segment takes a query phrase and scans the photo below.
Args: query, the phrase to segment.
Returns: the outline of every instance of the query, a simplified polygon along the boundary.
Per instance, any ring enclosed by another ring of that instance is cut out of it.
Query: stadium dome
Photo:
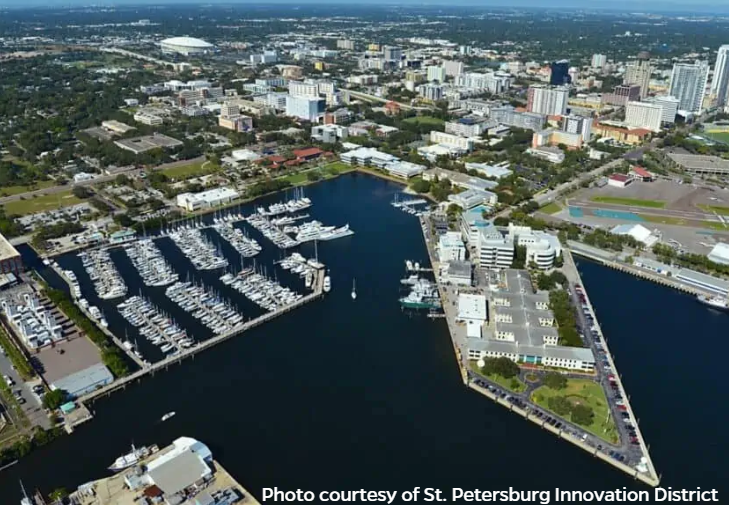
[[[166,52],[173,52],[185,55],[196,54],[203,54],[211,51],[214,47],[212,44],[200,39],[189,37],[174,37],[163,40],[160,44],[161,49]]]

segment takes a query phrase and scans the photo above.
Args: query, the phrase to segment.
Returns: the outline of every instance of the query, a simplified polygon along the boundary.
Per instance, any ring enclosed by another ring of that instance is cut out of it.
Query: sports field
[[[627,206],[652,208],[659,209],[663,209],[667,203],[663,201],[642,199],[601,196],[596,196],[590,199],[594,202]]]
[[[63,192],[39,196],[35,198],[29,198],[20,200],[16,200],[3,204],[6,214],[13,215],[26,215],[73,205],[80,203],[82,200],[76,197],[69,190]]]
[[[703,132],[704,136],[710,139],[720,143],[729,144],[729,132]]]

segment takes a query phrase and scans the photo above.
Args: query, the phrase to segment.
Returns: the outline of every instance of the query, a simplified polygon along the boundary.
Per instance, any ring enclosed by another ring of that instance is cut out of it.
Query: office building
[[[418,87],[420,95],[424,98],[431,101],[436,101],[442,99],[444,94],[444,90],[443,86],[436,84],[426,84]]]
[[[675,118],[678,113],[679,101],[677,98],[670,96],[655,96],[646,101],[659,105],[662,110],[662,123],[672,124],[675,122]]]
[[[476,254],[474,258],[479,268],[498,269],[508,268],[512,265],[514,257],[515,249],[513,241],[508,239],[490,222],[486,222],[479,228],[477,239]]]
[[[449,231],[439,236],[439,238],[437,246],[438,258],[440,262],[461,261],[465,260],[466,252],[461,233]]]
[[[566,131],[551,129],[547,129],[533,133],[532,142],[532,148],[538,148],[544,146],[558,146],[562,145],[568,148],[576,149],[582,147],[583,142],[582,133],[570,133]]]
[[[142,111],[138,111],[134,116],[134,120],[140,123],[151,126],[160,126],[164,122],[162,118],[154,114],[148,112]]]
[[[564,60],[554,61],[550,66],[550,85],[562,86],[563,85],[572,83],[571,77],[569,73],[569,60]]]
[[[508,91],[511,85],[511,80],[510,76],[505,74],[489,73],[485,74],[479,73],[465,73],[458,75],[455,79],[455,85],[478,91],[487,91],[493,94],[499,94]]]
[[[291,96],[302,97],[319,97],[319,87],[317,83],[308,81],[289,81],[289,93]]]
[[[427,81],[431,82],[435,81],[440,82],[444,82],[446,79],[446,68],[439,66],[429,66],[426,68],[427,76]]]
[[[430,142],[458,149],[462,151],[469,152],[473,150],[474,140],[470,138],[466,138],[438,131],[431,131],[430,136]]]
[[[478,116],[467,116],[454,121],[445,122],[445,132],[451,134],[467,137],[476,137],[480,136],[486,132],[488,128],[494,127],[497,123]]]
[[[455,77],[463,73],[464,69],[464,63],[460,61],[455,61],[445,60],[441,63],[446,72],[447,76]]]
[[[528,112],[524,113],[518,112],[511,106],[491,108],[489,117],[501,124],[531,130],[539,130],[543,128],[547,118],[544,114]]]
[[[678,63],[674,64],[669,87],[669,95],[676,97],[679,101],[679,110],[685,111],[696,114],[700,114],[703,108],[703,101],[708,79],[709,69],[708,63],[704,61],[698,61],[694,64]]]
[[[344,39],[342,40],[338,40],[337,43],[337,49],[350,50],[355,50],[355,42],[352,40],[348,40]]]
[[[400,62],[402,58],[402,51],[400,47],[392,46],[383,46],[382,51],[384,60],[390,62]]]
[[[226,187],[221,187],[197,193],[184,193],[177,195],[177,205],[189,211],[194,211],[199,209],[216,207],[231,202],[240,196],[236,190]]]
[[[591,137],[592,118],[580,116],[571,115],[565,117],[562,127],[563,131],[568,133],[581,135],[582,141],[588,143]]]
[[[336,143],[338,140],[347,138],[348,134],[348,127],[334,124],[326,124],[324,125],[316,126],[312,127],[311,134],[312,139],[320,142],[329,143]]]
[[[729,85],[729,45],[722,45],[718,50],[717,56],[714,68],[714,72],[710,90],[711,94],[716,98],[716,106],[723,107],[728,103]]]
[[[663,108],[660,104],[645,102],[628,102],[626,106],[625,117],[625,123],[631,127],[638,128],[643,128],[655,132],[660,132],[663,115]]]
[[[249,59],[251,64],[270,64],[278,62],[278,53],[275,51],[264,51],[263,53],[257,54],[252,54]]]
[[[528,148],[525,152],[530,155],[543,160],[548,161],[554,164],[558,164],[564,162],[565,156],[561,149],[556,147],[544,146],[540,147],[536,147]]]
[[[318,122],[319,118],[324,114],[326,106],[325,100],[320,98],[305,96],[288,96],[286,99],[286,106],[285,115],[313,122]]]
[[[218,120],[218,124],[220,127],[239,132],[244,132],[251,131],[253,128],[252,117],[243,115],[225,116],[221,115]]]
[[[596,69],[600,69],[600,70],[604,68],[607,62],[607,56],[603,54],[593,54],[591,61],[591,68]]]
[[[543,85],[533,85],[529,87],[527,95],[527,109],[529,112],[541,114],[549,116],[554,115],[561,116],[565,114],[569,95],[568,89],[562,86],[558,87],[551,87]]]
[[[641,99],[645,98],[648,94],[651,75],[653,70],[648,59],[640,59],[630,63],[626,67],[623,82],[623,84],[632,85],[636,85],[640,87],[640,97]]]
[[[623,107],[630,101],[640,101],[641,89],[639,85],[631,84],[623,84],[615,87],[613,93],[605,93],[602,98],[602,103],[608,105]]]

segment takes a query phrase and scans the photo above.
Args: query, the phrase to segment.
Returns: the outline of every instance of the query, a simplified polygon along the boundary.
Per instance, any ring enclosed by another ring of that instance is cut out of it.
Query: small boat
[[[700,295],[696,297],[698,301],[714,309],[722,311],[729,311],[729,301],[725,298],[716,297],[712,296],[708,297],[706,296]]]
[[[146,447],[135,448],[132,444],[132,450],[128,453],[117,458],[112,465],[107,468],[113,471],[120,471],[135,465],[150,454],[150,449]]]
[[[356,300],[357,297],[355,285],[355,281],[353,278],[353,288],[351,294],[351,298],[354,300]]]
[[[324,277],[323,290],[325,292],[330,292],[331,288],[331,279],[328,275]]]
[[[176,412],[172,411],[165,414],[161,417],[161,422],[168,420],[176,415]]]

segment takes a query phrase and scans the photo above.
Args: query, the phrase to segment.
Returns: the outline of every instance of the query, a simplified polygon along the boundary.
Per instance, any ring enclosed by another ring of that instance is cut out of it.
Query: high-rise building
[[[583,142],[589,142],[591,135],[592,119],[593,118],[573,115],[565,116],[564,120],[562,130],[568,133],[576,134],[580,134]]]
[[[547,115],[558,115],[560,116],[565,114],[568,100],[569,92],[566,87],[550,87],[543,85],[533,85],[528,89],[527,98],[527,111]]]
[[[662,109],[662,123],[674,124],[675,118],[678,112],[679,104],[679,100],[672,96],[657,96],[650,99],[650,102],[659,105]]]
[[[648,93],[651,75],[653,70],[648,59],[640,59],[630,63],[626,67],[623,82],[623,84],[640,86],[640,97],[641,99],[646,97]]]
[[[596,69],[603,69],[605,66],[607,62],[607,56],[603,54],[593,54],[591,61],[591,68]]]
[[[428,66],[426,70],[427,72],[427,81],[433,82],[431,81],[444,82],[446,79],[446,69],[441,66]]]
[[[640,101],[640,86],[636,84],[623,84],[615,87],[613,93],[607,93],[602,96],[602,103],[609,105],[619,106],[623,107],[630,101]]]
[[[550,77],[550,85],[563,85],[571,83],[571,78],[569,74],[569,60],[565,60],[554,61],[550,66],[551,70]]]
[[[729,45],[722,45],[718,51],[714,69],[714,74],[711,84],[710,93],[716,97],[716,105],[722,107],[728,103],[729,99],[727,96],[729,93]]]
[[[343,39],[341,40],[337,40],[337,48],[339,49],[350,50],[354,50],[355,48],[355,43],[353,40]]]
[[[435,101],[442,99],[444,93],[443,86],[435,84],[427,84],[419,86],[419,92],[421,96],[428,100]]]
[[[709,69],[709,64],[705,61],[698,61],[693,64],[680,63],[674,64],[669,87],[669,95],[676,97],[679,101],[679,109],[697,114],[701,113],[703,106],[703,100],[708,79]]]
[[[445,60],[441,63],[446,72],[447,76],[455,77],[463,73],[464,69],[464,63],[460,61],[455,61]]]
[[[509,75],[503,74],[487,73],[489,74],[473,73],[469,72],[458,75],[455,80],[455,85],[474,90],[486,90],[494,94],[502,93],[509,90],[511,83],[511,79]]]
[[[400,47],[392,46],[383,46],[382,50],[383,52],[383,57],[385,61],[390,61],[390,62],[394,61],[399,62],[402,58],[402,51]]]
[[[646,102],[628,102],[626,106],[625,117],[625,123],[634,128],[641,128],[656,132],[660,132],[663,113],[663,108],[658,104]]]
[[[289,84],[289,94],[293,96],[308,97],[319,97],[319,89],[318,84],[314,82],[290,81]]]
[[[324,99],[304,96],[288,96],[286,99],[286,115],[313,122],[317,122],[320,116],[323,116],[326,106]]]

